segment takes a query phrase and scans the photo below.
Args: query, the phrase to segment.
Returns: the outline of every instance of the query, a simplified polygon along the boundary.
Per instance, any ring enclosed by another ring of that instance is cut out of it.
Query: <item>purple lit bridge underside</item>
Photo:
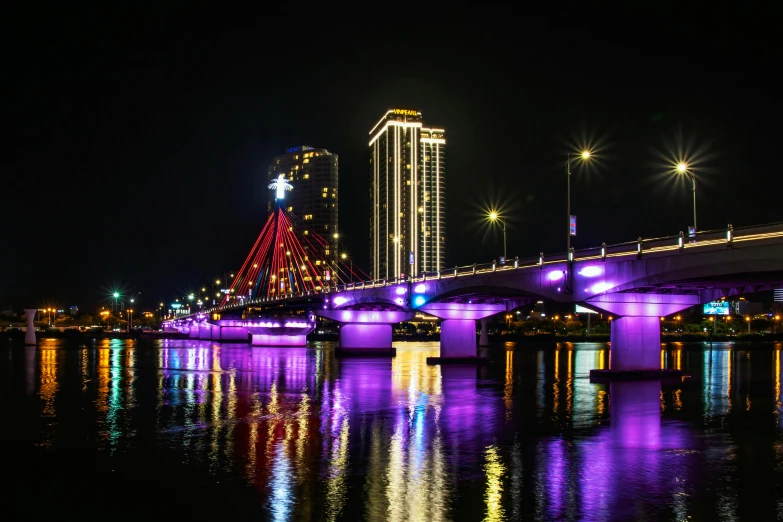
[[[487,318],[539,300],[574,303],[614,316],[611,329],[611,368],[619,370],[660,369],[660,317],[724,297],[772,288],[783,284],[783,225],[751,228],[728,239],[703,237],[695,245],[650,243],[644,250],[640,245],[609,253],[604,249],[574,259],[570,264],[564,259],[525,265],[520,263],[469,270],[445,270],[397,283],[373,282],[343,286],[328,293],[289,298],[284,305],[293,309],[308,308],[311,315],[340,322],[339,346],[343,350],[390,350],[393,324],[414,318],[417,312],[441,318],[441,358],[476,357],[476,320],[481,321],[484,335]],[[234,326],[223,324],[200,325],[194,337],[226,340],[234,337],[265,345],[302,345],[315,324],[314,319],[297,326],[266,324]],[[280,310],[281,302],[243,302],[216,310],[224,316],[252,307]],[[181,331],[189,327],[185,320],[168,326]],[[190,317],[191,324],[199,320]]]

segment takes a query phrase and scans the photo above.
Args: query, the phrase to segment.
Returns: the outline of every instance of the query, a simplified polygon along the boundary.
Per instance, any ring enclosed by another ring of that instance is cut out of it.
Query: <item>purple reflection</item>
[[[697,444],[686,425],[673,422],[661,422],[661,381],[639,381],[635,382],[613,382],[610,386],[610,429],[601,428],[596,436],[580,441],[579,447],[569,447],[565,454],[558,446],[560,441],[547,442],[543,452],[542,467],[546,476],[539,479],[546,490],[544,519],[604,519],[609,512],[617,520],[634,520],[641,511],[648,514],[661,510],[668,518],[670,507],[663,505],[644,505],[669,494],[676,477],[678,484],[691,484],[700,468],[694,461],[700,459],[699,454],[693,451]],[[578,489],[579,504],[575,504],[572,487]],[[568,466],[562,462],[563,455],[568,459]],[[563,489],[563,483],[570,485]]]
[[[340,360],[339,383],[343,394],[350,402],[350,407],[353,413],[361,413],[374,410],[391,401],[392,381],[392,363],[390,358],[348,358]]]
[[[661,381],[641,381],[639,382],[613,382],[610,386],[610,413],[611,425],[615,447],[660,449],[661,445],[661,408],[660,401]]]

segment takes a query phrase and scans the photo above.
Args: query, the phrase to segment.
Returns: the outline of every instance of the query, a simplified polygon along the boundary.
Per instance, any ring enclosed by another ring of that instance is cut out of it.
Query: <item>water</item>
[[[82,346],[51,340],[34,349],[9,345],[0,361],[0,457],[4,479],[2,506],[13,518],[102,520],[249,517],[254,520],[770,520],[783,517],[781,402],[781,345],[673,345],[661,353],[664,365],[684,369],[691,377],[683,382],[590,384],[588,370],[605,366],[609,356],[607,345],[507,346],[490,350],[491,364],[485,367],[426,366],[425,357],[437,354],[437,343],[399,343],[395,359],[336,359],[329,343],[305,349],[256,348],[195,341],[100,341]]]

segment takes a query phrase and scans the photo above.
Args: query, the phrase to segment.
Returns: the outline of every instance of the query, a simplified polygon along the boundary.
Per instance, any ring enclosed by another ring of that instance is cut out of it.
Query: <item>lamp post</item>
[[[351,257],[349,261],[350,267],[350,282],[353,283],[353,278],[352,263],[352,259]],[[344,263],[348,257],[347,253],[343,252],[340,256]]]
[[[751,332],[751,318],[750,316],[746,316],[746,320],[748,328],[748,332],[746,333],[750,334]]]
[[[572,288],[571,281],[572,262],[571,251],[571,220],[570,207],[571,203],[570,190],[571,166],[572,160],[572,154],[568,153],[566,162],[567,184],[567,247],[566,251],[568,270],[566,274],[565,287],[566,291],[570,292]],[[591,152],[588,150],[582,150],[578,156],[574,155],[575,158],[584,161],[590,160]]]
[[[677,173],[684,175],[690,178],[692,183],[693,205],[693,223],[694,233],[697,229],[697,222],[696,199],[696,186],[694,173],[690,171],[688,164],[681,162],[677,164],[676,169]]]
[[[500,217],[498,212],[493,210],[488,213],[488,219],[492,222],[498,222],[502,226],[503,236],[503,255],[504,263],[507,258],[507,254],[506,229],[506,225],[504,220]]]

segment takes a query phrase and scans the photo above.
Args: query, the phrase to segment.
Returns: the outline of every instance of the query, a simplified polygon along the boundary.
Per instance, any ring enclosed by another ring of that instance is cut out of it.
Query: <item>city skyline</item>
[[[340,241],[362,268],[369,268],[368,130],[386,107],[415,108],[448,132],[447,266],[487,261],[502,255],[503,239],[500,227],[485,224],[486,207],[504,209],[509,257],[565,251],[566,152],[596,144],[595,162],[573,168],[571,211],[579,220],[575,248],[685,232],[692,219],[691,190],[686,180],[667,175],[667,160],[682,152],[703,156],[697,174],[700,229],[779,221],[773,153],[781,135],[774,74],[766,65],[776,59],[765,32],[742,26],[730,38],[691,18],[648,14],[646,27],[629,25],[621,13],[572,12],[556,17],[510,19],[486,15],[462,24],[433,24],[430,34],[440,44],[437,61],[425,56],[412,28],[394,46],[362,26],[324,38],[319,59],[290,65],[314,81],[269,81],[269,70],[280,70],[280,56],[308,55],[304,46],[284,37],[285,18],[263,19],[268,34],[262,45],[256,32],[219,27],[195,9],[172,25],[141,25],[136,32],[105,21],[105,13],[79,13],[61,17],[19,18],[18,27],[27,27],[28,44],[9,60],[8,124],[14,131],[6,163],[0,246],[0,306],[19,308],[46,303],[89,305],[101,301],[108,288],[130,287],[150,301],[196,288],[238,265],[263,222],[267,204],[266,165],[289,146],[306,143],[340,154]],[[217,37],[209,43],[186,30],[198,26]],[[687,39],[669,38],[667,34],[689,34]]]

